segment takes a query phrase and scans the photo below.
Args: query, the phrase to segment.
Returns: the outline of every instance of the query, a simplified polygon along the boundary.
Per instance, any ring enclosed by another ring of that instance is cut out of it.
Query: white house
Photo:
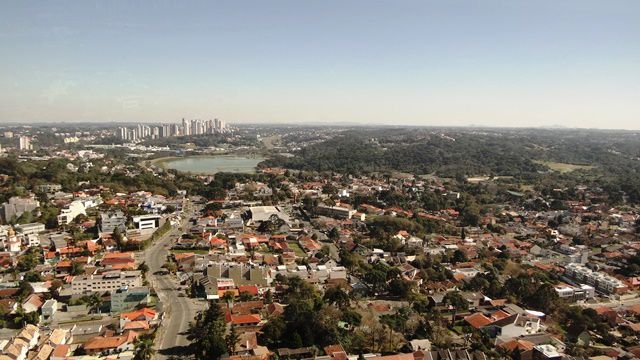
[[[41,309],[43,317],[46,319],[54,315],[57,311],[58,304],[56,300],[54,299],[53,299],[46,300]]]
[[[160,226],[160,222],[161,216],[154,214],[145,215],[137,216],[133,217],[133,222],[136,228],[139,230],[155,229]]]
[[[61,210],[58,216],[58,224],[68,224],[72,222],[77,216],[82,214],[86,216],[86,209],[97,206],[103,202],[100,198],[89,198],[85,199],[79,199],[72,202],[66,207]]]
[[[26,243],[28,246],[29,247],[36,247],[40,246],[40,239],[38,235],[36,234],[29,234],[24,238]]]

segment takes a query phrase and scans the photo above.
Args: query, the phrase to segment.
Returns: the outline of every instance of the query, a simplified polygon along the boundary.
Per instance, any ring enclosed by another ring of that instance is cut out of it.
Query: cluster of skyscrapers
[[[147,138],[155,139],[160,138],[178,136],[184,136],[210,134],[223,133],[228,131],[228,127],[223,120],[216,119],[212,120],[201,120],[199,119],[187,120],[183,118],[181,123],[166,124],[158,125],[150,125],[138,124],[135,128],[119,127],[118,132],[119,137],[124,140],[135,141]]]

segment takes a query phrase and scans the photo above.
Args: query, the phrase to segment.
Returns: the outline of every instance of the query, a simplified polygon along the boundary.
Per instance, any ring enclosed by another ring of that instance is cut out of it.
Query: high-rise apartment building
[[[219,119],[207,120],[196,119],[188,120],[183,118],[180,123],[166,124],[155,126],[140,124],[133,128],[119,127],[116,133],[120,139],[135,142],[141,139],[148,138],[156,139],[165,137],[199,135],[212,134],[225,132],[227,129],[225,122]]]
[[[20,136],[19,141],[19,149],[22,150],[32,150],[33,148],[32,146],[30,137],[26,136]]]

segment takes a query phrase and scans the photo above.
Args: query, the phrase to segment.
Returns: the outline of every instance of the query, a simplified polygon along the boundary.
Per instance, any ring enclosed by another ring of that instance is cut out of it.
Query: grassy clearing
[[[269,247],[263,244],[263,245],[260,246],[256,248],[256,252],[267,255],[268,254],[275,254]]]
[[[293,249],[296,256],[301,257],[306,257],[306,253],[303,250],[299,245],[299,244],[294,242],[290,242],[288,243],[289,247]]]
[[[579,165],[575,164],[565,163],[546,161],[537,160],[533,162],[543,165],[554,171],[565,173],[571,172],[577,170],[590,170],[594,168],[594,166],[586,165]]]
[[[204,254],[208,254],[209,252],[208,250],[200,249],[172,249],[171,252],[176,254],[181,253],[185,253]]]
[[[88,316],[84,316],[68,320],[58,322],[58,324],[66,324],[82,322],[86,322],[93,321],[101,320],[104,318],[101,316],[95,316],[86,315]]]

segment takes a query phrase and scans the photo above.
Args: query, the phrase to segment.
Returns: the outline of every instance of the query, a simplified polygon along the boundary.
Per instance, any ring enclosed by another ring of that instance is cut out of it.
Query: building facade
[[[152,214],[148,215],[144,215],[138,216],[133,217],[133,222],[136,229],[141,230],[155,229],[160,226],[160,222],[161,216],[159,215]]]
[[[78,276],[73,279],[72,284],[72,294],[83,294],[95,292],[115,291],[116,290],[125,287],[137,287],[142,286],[142,279],[141,272],[136,270],[137,271],[113,271],[98,275]]]
[[[607,294],[620,294],[626,292],[628,289],[626,285],[621,281],[611,276],[601,272],[594,271],[580,264],[570,263],[565,268],[565,275],[570,278],[580,283],[593,286],[599,292]]]
[[[149,297],[150,293],[149,288],[145,286],[139,287],[123,287],[114,291],[111,291],[111,313],[117,313],[134,309],[137,305],[149,303]]]

